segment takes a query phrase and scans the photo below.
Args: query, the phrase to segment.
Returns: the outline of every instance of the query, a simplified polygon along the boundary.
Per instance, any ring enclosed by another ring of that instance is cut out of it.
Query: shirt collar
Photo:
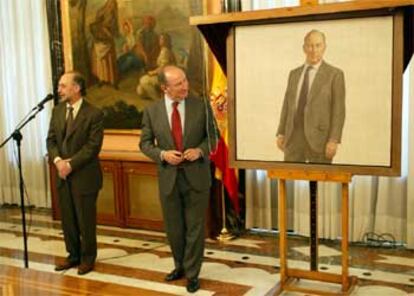
[[[83,98],[81,98],[72,105],[69,105],[71,104],[67,103],[66,106],[68,108],[71,106],[73,107],[73,110],[75,117],[78,112],[83,102]]]
[[[166,93],[164,96],[164,98],[167,104],[168,103],[170,106],[174,101],[174,100],[170,98]]]
[[[320,61],[320,62],[314,65],[311,65],[307,63],[305,63],[304,68],[305,69],[309,67],[310,66],[312,66],[313,69],[317,71],[321,65],[323,60]]]
[[[173,104],[171,103],[178,102],[178,106],[184,105],[183,102],[184,104],[185,100],[182,100],[176,101],[171,98],[166,94],[164,96],[165,104],[169,106],[170,106]]]

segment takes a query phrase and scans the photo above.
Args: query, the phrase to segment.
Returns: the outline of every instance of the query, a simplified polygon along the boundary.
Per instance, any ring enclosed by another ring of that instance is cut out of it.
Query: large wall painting
[[[143,108],[161,97],[156,74],[163,65],[174,64],[184,68],[189,76],[191,91],[199,95],[204,93],[204,67],[202,39],[198,31],[189,25],[188,16],[202,14],[204,1],[186,0],[152,0],[138,1],[116,0],[70,0],[62,2],[62,20],[63,26],[66,70],[77,70],[84,74],[88,81],[87,97],[92,103],[103,109],[105,116],[105,129],[140,129]]]

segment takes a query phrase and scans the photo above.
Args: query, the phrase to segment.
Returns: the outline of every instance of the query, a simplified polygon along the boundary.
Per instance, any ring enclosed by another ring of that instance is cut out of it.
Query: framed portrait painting
[[[284,168],[349,172],[353,174],[396,175],[400,174],[403,53],[403,15],[400,10],[387,11],[374,11],[362,14],[350,13],[326,15],[319,17],[303,16],[299,18],[236,24],[232,28],[228,41],[227,65],[229,76],[231,143],[231,161],[236,167],[270,169]]]
[[[204,69],[203,44],[199,32],[188,24],[189,16],[202,14],[204,1],[188,0],[146,0],[138,1],[116,0],[61,0],[65,71],[76,70],[85,75],[87,82],[87,97],[95,105],[103,109],[105,116],[104,122],[105,128],[119,130],[140,128],[143,108],[161,97],[157,76],[159,69],[168,64],[178,65],[187,71],[192,91],[198,94],[204,93]]]

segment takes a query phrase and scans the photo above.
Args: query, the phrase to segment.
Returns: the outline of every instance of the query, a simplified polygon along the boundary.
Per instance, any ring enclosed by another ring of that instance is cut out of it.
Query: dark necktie
[[[304,120],[304,112],[307,100],[308,93],[309,89],[309,73],[312,68],[312,66],[308,66],[306,70],[304,76],[302,85],[299,96],[298,102],[295,119],[295,122],[297,126],[302,126],[303,128]]]
[[[73,112],[74,108],[71,106],[70,105],[67,109],[68,114],[67,117],[66,122],[65,135],[65,139],[71,130],[73,123],[74,119],[74,115]]]
[[[63,143],[62,148],[63,153],[66,154],[68,153],[67,140],[73,125],[74,117],[73,110],[75,109],[71,106],[67,107],[67,109],[68,114],[67,117],[65,124],[65,131]]]
[[[183,141],[182,130],[181,119],[180,114],[177,107],[178,107],[179,102],[173,102],[172,105],[173,109],[171,117],[171,124],[172,134],[175,146],[177,151],[183,151]]]

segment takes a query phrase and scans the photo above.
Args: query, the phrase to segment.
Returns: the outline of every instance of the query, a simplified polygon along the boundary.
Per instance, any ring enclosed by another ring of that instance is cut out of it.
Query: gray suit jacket
[[[209,155],[210,149],[215,144],[212,136],[214,129],[212,113],[209,104],[197,98],[187,97],[185,103],[185,122],[183,140],[184,149],[199,147],[203,152],[203,157],[193,162],[187,162],[183,164],[185,174],[191,186],[198,191],[206,190],[210,187],[211,181]],[[160,193],[167,196],[172,190],[175,183],[177,172],[177,167],[169,164],[161,160],[160,155],[162,150],[175,150],[175,148],[169,124],[167,112],[164,99],[161,99],[144,110],[140,143],[140,148],[142,152],[153,160],[158,164],[158,172]]]
[[[327,141],[331,139],[340,142],[341,140],[345,117],[345,88],[344,75],[343,71],[322,61],[313,81],[311,88],[308,95],[304,115],[304,128],[306,139],[313,150],[320,153],[324,153]],[[299,81],[304,65],[291,71],[289,77],[288,84],[285,95],[277,134],[285,136],[285,143],[288,143],[294,128],[294,120],[296,112],[296,97]]]
[[[82,104],[74,121],[72,129],[69,131],[67,143],[68,151],[65,156],[62,149],[64,138],[66,115],[66,103],[61,103],[53,108],[47,140],[47,147],[49,159],[53,160],[58,156],[65,158],[71,158],[70,164],[73,170],[69,176],[72,183],[72,189],[82,194],[98,192],[102,185],[102,173],[98,157],[103,141],[103,114],[101,110],[91,105],[84,99]],[[61,186],[63,183],[61,179],[57,177],[57,186]]]

